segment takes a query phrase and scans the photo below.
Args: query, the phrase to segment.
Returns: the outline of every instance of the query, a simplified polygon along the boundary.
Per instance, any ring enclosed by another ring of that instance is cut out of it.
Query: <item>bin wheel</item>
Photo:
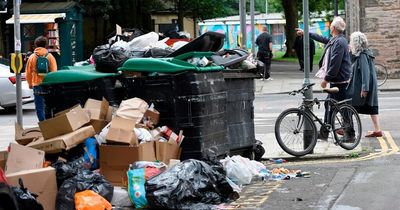
[[[263,146],[262,147],[262,142],[258,140],[256,140],[256,142],[255,146],[253,150],[254,156],[254,160],[259,161],[261,161],[263,156],[265,152],[265,150]]]
[[[246,151],[244,155],[246,157],[251,160],[255,160],[255,154],[253,149],[249,149],[251,150]]]

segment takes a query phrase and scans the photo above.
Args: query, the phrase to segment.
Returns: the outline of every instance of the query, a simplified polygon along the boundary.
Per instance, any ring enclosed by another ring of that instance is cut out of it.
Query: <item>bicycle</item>
[[[278,117],[275,124],[275,135],[279,145],[287,153],[294,156],[303,156],[308,154],[315,148],[317,141],[317,132],[316,121],[321,125],[321,129],[325,129],[330,132],[335,140],[335,144],[345,149],[350,150],[354,149],[360,143],[362,128],[360,118],[357,112],[348,102],[353,99],[346,99],[341,101],[337,101],[333,99],[325,99],[321,100],[317,98],[313,99],[307,99],[303,96],[303,103],[297,108],[291,108],[283,111]],[[328,102],[329,106],[332,112],[330,125],[329,123],[325,123],[313,113],[312,109],[316,104],[320,109],[320,102]],[[296,95],[300,93],[304,96],[306,91],[316,83],[312,83],[298,90],[294,90],[288,94],[292,95]],[[324,90],[324,92],[333,93],[338,92],[339,88],[330,88]],[[309,124],[308,129],[306,124]]]
[[[378,87],[382,86],[387,80],[388,78],[388,73],[387,69],[384,65],[377,63],[375,63],[375,68],[377,76],[378,83]]]

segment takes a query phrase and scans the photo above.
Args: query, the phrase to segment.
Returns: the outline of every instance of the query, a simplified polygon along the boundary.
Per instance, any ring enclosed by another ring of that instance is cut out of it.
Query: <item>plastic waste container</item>
[[[211,155],[221,156],[229,154],[229,141],[227,137],[226,109],[227,95],[225,82],[222,71],[223,67],[219,66],[214,66],[198,67],[178,59],[145,59],[135,58],[127,61],[119,70],[123,71],[166,72],[170,74],[155,76],[148,76],[136,78],[125,78],[124,85],[126,89],[127,98],[140,97],[149,103],[153,103],[155,107],[160,113],[160,120],[159,124],[168,126],[177,132],[181,129],[185,137],[181,145],[182,149],[181,160],[192,158],[198,159]]]
[[[80,104],[83,106],[87,99],[90,98],[101,100],[104,96],[109,101],[110,105],[118,105],[122,99],[123,95],[123,90],[120,82],[119,81],[120,77],[118,74],[97,72],[93,70],[87,69],[83,70],[82,68],[76,67],[81,70],[62,70],[50,73],[45,77],[41,85],[42,89],[42,95],[45,101],[45,105],[46,118],[53,117],[55,113],[62,111],[75,105]]]
[[[248,72],[243,72],[239,70],[226,70],[224,73],[224,77],[227,89],[227,116],[228,138],[230,142],[230,154],[238,154],[254,159],[254,149],[256,142],[254,124],[254,107],[253,103],[255,98],[254,89],[254,79],[260,77],[256,74]]]

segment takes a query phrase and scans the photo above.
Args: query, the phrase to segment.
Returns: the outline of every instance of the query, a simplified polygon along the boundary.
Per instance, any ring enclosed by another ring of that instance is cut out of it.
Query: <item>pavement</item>
[[[297,63],[279,62],[273,62],[271,68],[271,79],[263,81],[259,79],[255,79],[255,91],[256,97],[262,95],[289,93],[290,91],[300,89],[304,81],[304,72],[299,71],[299,66]],[[362,143],[353,150],[346,150],[334,144],[334,139],[330,136],[327,141],[318,140],[313,154],[307,155],[301,158],[309,158],[313,159],[320,158],[326,158],[343,157],[353,155],[356,153],[360,155],[369,151],[364,149]],[[279,158],[290,159],[295,158],[288,154],[281,149],[276,140],[274,133],[260,134],[256,133],[256,139],[261,140],[266,151],[262,159],[274,159]],[[387,91],[400,91],[400,79],[389,79],[378,89],[382,92]],[[314,66],[314,71],[310,75],[310,83],[317,83],[313,87],[313,92],[323,93],[320,86],[320,79],[315,77],[314,76],[316,72],[317,66]],[[362,136],[361,142],[367,142],[363,140],[364,136]],[[255,114],[255,118],[257,119],[257,114]]]

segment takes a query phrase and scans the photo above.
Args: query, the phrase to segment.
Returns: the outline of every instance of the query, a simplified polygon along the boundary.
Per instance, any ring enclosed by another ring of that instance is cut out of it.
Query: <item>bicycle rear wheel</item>
[[[360,118],[356,110],[351,105],[347,104],[343,104],[333,111],[332,116],[332,122],[331,122],[334,138],[339,146],[345,149],[350,150],[354,149],[359,144],[361,139],[362,129]]]
[[[317,142],[317,129],[311,117],[303,111],[296,108],[283,111],[278,117],[275,124],[275,135],[279,145],[286,152],[291,155],[296,156],[302,156],[308,154],[312,151],[315,146]],[[304,132],[306,123],[310,124],[309,133],[307,137],[306,137]]]
[[[375,70],[376,70],[378,86],[381,86],[387,81],[388,77],[388,73],[386,67],[381,64],[375,64]]]

